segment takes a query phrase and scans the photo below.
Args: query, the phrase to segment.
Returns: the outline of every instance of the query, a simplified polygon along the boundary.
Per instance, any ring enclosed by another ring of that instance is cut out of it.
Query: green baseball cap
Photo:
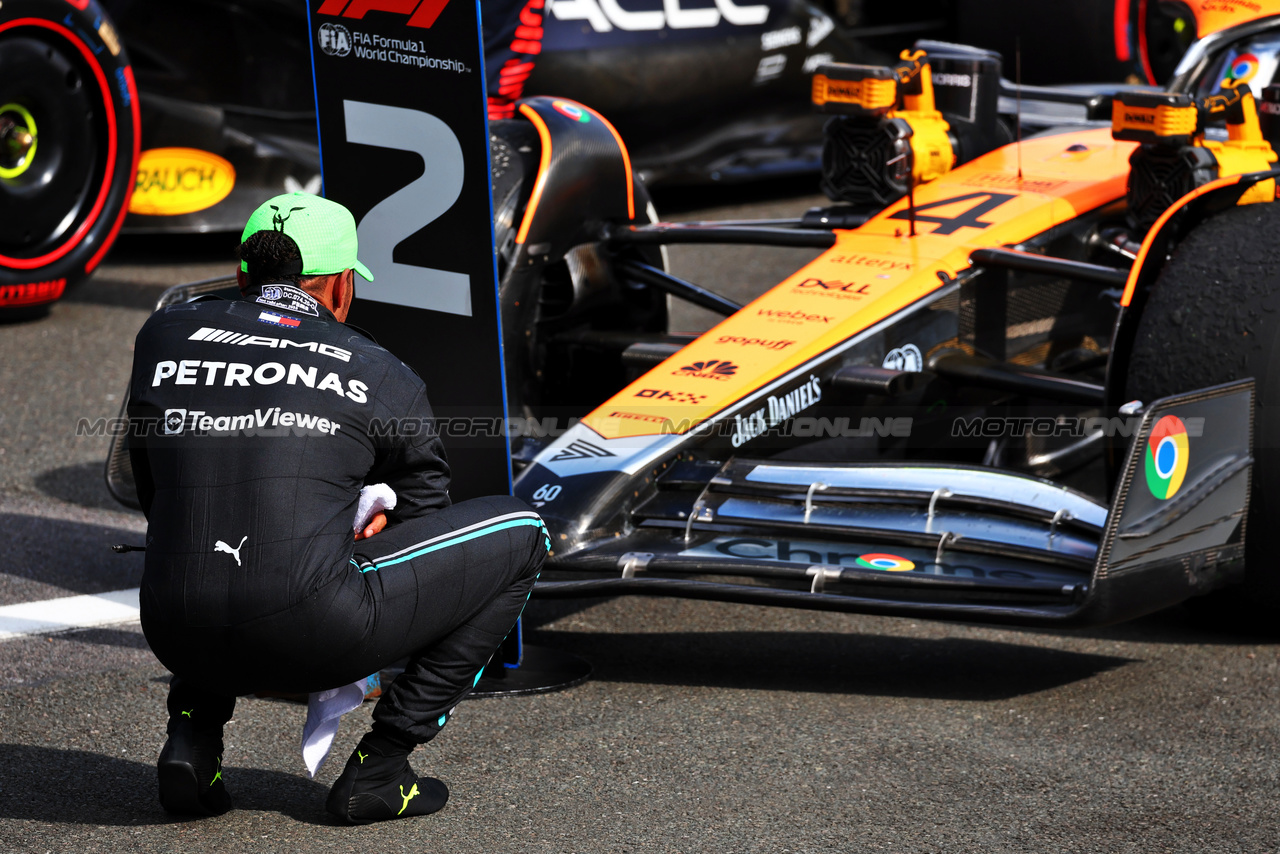
[[[248,219],[241,238],[242,242],[260,231],[272,230],[284,233],[296,243],[302,258],[301,275],[325,275],[353,269],[368,281],[373,281],[373,274],[357,259],[357,230],[354,218],[348,209],[339,203],[308,193],[297,192],[277,196],[260,205]],[[243,261],[240,268],[247,272],[247,265]]]

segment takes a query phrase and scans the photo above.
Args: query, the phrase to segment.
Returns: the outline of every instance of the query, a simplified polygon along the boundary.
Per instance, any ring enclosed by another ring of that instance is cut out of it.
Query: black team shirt
[[[392,523],[448,507],[449,470],[422,381],[408,366],[360,332],[340,322],[305,292],[284,284],[266,286],[242,300],[203,299],[165,308],[152,315],[137,335],[130,391],[130,455],[148,528],[143,595],[163,611],[165,620],[195,626],[234,625],[301,602],[340,573],[351,573],[352,525],[359,492],[364,484],[387,483],[399,496]]]

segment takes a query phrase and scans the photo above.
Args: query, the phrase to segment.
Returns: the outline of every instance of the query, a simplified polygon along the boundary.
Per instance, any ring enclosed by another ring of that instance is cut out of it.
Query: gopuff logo
[[[759,346],[769,350],[782,350],[796,343],[794,340],[776,339],[765,339],[752,337],[730,336],[720,336],[717,343],[724,344],[735,344],[743,346]]]
[[[319,15],[339,16],[352,19],[361,20],[368,11],[390,11],[396,14],[408,15],[407,26],[423,28],[430,28],[447,5],[450,0],[421,0],[415,4],[414,0],[399,0],[393,3],[388,3],[384,0],[325,0],[317,11]]]
[[[166,409],[164,416],[164,433],[167,435],[173,435],[182,434],[188,413],[187,409]]]
[[[350,31],[343,24],[325,23],[318,28],[317,37],[318,43],[323,53],[327,55],[341,57],[346,56],[351,52],[352,42]]]

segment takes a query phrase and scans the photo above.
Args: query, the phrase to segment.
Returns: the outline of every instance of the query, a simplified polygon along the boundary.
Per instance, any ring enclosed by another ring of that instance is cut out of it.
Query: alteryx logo
[[[352,19],[361,20],[368,11],[384,11],[407,16],[407,26],[423,28],[430,28],[447,5],[449,0],[405,0],[389,3],[384,0],[325,0],[317,11],[319,15],[339,16]]]

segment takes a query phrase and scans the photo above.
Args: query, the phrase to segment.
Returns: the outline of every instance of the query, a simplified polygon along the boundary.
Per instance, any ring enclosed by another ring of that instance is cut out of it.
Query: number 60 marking
[[[550,503],[555,500],[562,490],[562,486],[558,484],[554,485],[550,484],[544,484],[533,493],[532,498],[537,501]]]

